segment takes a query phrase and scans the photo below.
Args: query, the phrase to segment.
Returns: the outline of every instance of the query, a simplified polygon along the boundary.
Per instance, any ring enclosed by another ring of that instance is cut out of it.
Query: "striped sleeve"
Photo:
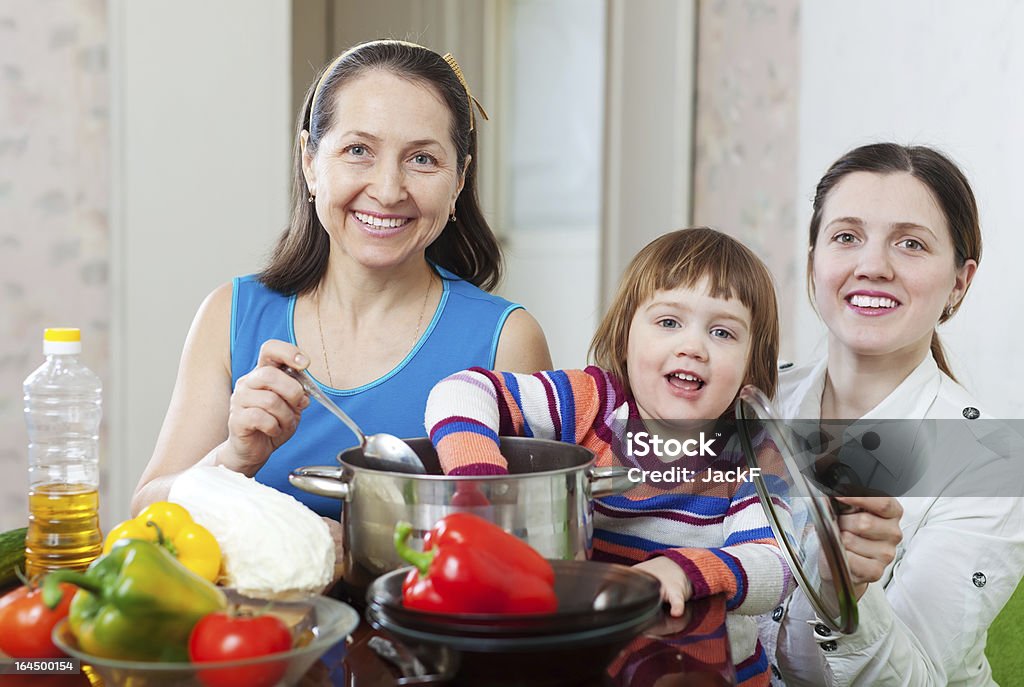
[[[501,456],[498,443],[500,436],[523,436],[579,443],[590,429],[599,413],[600,400],[594,376],[579,370],[560,370],[527,374],[504,373],[473,368],[449,376],[434,386],[428,398],[425,416],[425,427],[437,451],[442,468],[446,474],[465,475],[504,474],[508,469],[507,461]]]
[[[785,599],[794,588],[794,579],[776,540],[753,483],[742,481],[733,493],[723,524],[725,538],[722,546],[705,548],[694,547],[665,549],[652,552],[649,557],[662,556],[668,557],[682,567],[690,579],[695,599],[715,594],[724,594],[727,599],[727,610],[745,615],[757,615],[769,612]],[[786,482],[775,472],[781,469],[781,461],[772,458],[778,454],[773,446],[767,450],[762,443],[759,447],[759,464],[762,468],[762,476],[777,505],[786,503],[789,497]],[[778,507],[775,511],[784,517],[787,509]],[[765,450],[774,451],[773,457],[764,455]]]

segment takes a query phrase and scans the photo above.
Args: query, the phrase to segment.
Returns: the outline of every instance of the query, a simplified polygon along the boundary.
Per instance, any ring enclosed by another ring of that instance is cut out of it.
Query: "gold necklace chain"
[[[331,371],[322,324],[320,301],[322,296],[318,289],[316,299],[316,313],[322,353],[324,365],[327,373],[329,387],[334,388],[333,376]],[[419,338],[425,313],[427,303],[433,284],[432,275],[425,292],[419,315],[415,332],[413,336],[412,341],[406,355],[414,348]]]
[[[317,293],[316,304],[316,311],[322,352],[324,364],[327,372],[329,386],[334,388],[333,378],[330,367],[324,337],[320,313],[321,292],[318,289]]]

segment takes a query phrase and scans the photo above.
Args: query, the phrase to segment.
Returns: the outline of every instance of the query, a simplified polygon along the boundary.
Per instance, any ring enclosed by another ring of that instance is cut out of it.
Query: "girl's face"
[[[627,345],[627,371],[632,392],[643,418],[657,420],[714,420],[723,414],[733,401],[746,375],[751,343],[751,313],[739,300],[715,298],[709,295],[706,280],[692,288],[679,288],[657,292],[638,308],[631,323]]]
[[[321,140],[315,156],[306,147],[307,134],[303,131],[303,167],[308,186],[315,199],[317,214],[332,239],[332,249],[367,267],[392,267],[412,258],[422,259],[423,251],[438,237],[446,225],[464,181],[463,173],[469,163],[468,156],[462,169],[458,168],[456,148],[450,137],[450,115],[439,94],[431,86],[401,78],[388,71],[376,70],[362,75],[343,85],[336,93],[333,124]]]
[[[955,267],[955,252],[946,218],[928,187],[908,173],[881,174],[856,171],[843,178],[830,192],[823,207],[821,226],[813,252],[812,273],[816,306],[831,334],[831,342],[859,355],[904,355],[915,358],[926,356],[934,329],[946,305],[958,302],[973,276],[977,263],[969,259],[961,269]]]

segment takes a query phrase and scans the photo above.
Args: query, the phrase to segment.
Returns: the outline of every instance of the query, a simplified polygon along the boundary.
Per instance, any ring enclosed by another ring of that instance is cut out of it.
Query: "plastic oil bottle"
[[[24,410],[29,438],[29,521],[26,542],[26,571],[29,576],[57,569],[84,570],[101,553],[102,543],[98,512],[99,460],[99,429],[101,417],[101,381],[80,361],[81,345],[80,330],[67,328],[45,329],[43,348],[46,361],[24,381]]]

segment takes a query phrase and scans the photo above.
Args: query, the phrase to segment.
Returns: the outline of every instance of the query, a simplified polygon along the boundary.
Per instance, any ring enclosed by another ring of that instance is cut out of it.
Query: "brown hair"
[[[819,232],[825,203],[831,190],[848,174],[861,171],[879,174],[908,173],[928,187],[937,201],[946,219],[955,252],[955,267],[960,270],[969,258],[981,264],[982,240],[977,203],[969,182],[956,164],[940,151],[926,146],[905,146],[893,143],[877,143],[854,148],[831,165],[816,187],[809,233],[808,278],[808,290],[813,294],[813,264],[814,250]],[[933,331],[930,348],[938,367],[951,378],[955,378],[948,364],[938,333]],[[963,300],[963,296],[948,313],[945,309],[937,322],[944,323],[957,312]]]
[[[293,157],[292,208],[290,223],[280,237],[268,263],[259,276],[260,281],[270,288],[285,294],[305,293],[316,287],[326,270],[329,252],[329,239],[316,214],[313,204],[307,202],[309,194],[302,168],[302,151],[298,142],[302,131],[308,131],[307,149],[314,154],[323,136],[332,128],[336,93],[345,83],[372,70],[384,70],[410,80],[432,86],[451,113],[450,135],[457,152],[457,169],[462,170],[467,156],[471,156],[463,189],[456,202],[455,221],[450,220],[440,235],[426,250],[427,259],[486,290],[492,289],[500,282],[503,265],[501,249],[479,207],[476,178],[477,164],[476,132],[472,129],[468,94],[452,67],[438,54],[424,47],[400,41],[379,40],[361,44],[344,53],[321,72],[309,87],[297,120]],[[315,94],[315,110],[311,111]]]
[[[744,384],[754,384],[770,397],[775,393],[778,376],[779,327],[778,309],[772,276],[762,261],[743,244],[729,236],[706,227],[677,230],[663,235],[645,246],[631,261],[621,281],[614,299],[591,341],[590,354],[595,364],[612,372],[628,387],[629,383],[626,365],[629,330],[637,309],[657,292],[681,287],[690,288],[707,278],[710,296],[717,298],[736,298],[750,310],[752,340]]]

